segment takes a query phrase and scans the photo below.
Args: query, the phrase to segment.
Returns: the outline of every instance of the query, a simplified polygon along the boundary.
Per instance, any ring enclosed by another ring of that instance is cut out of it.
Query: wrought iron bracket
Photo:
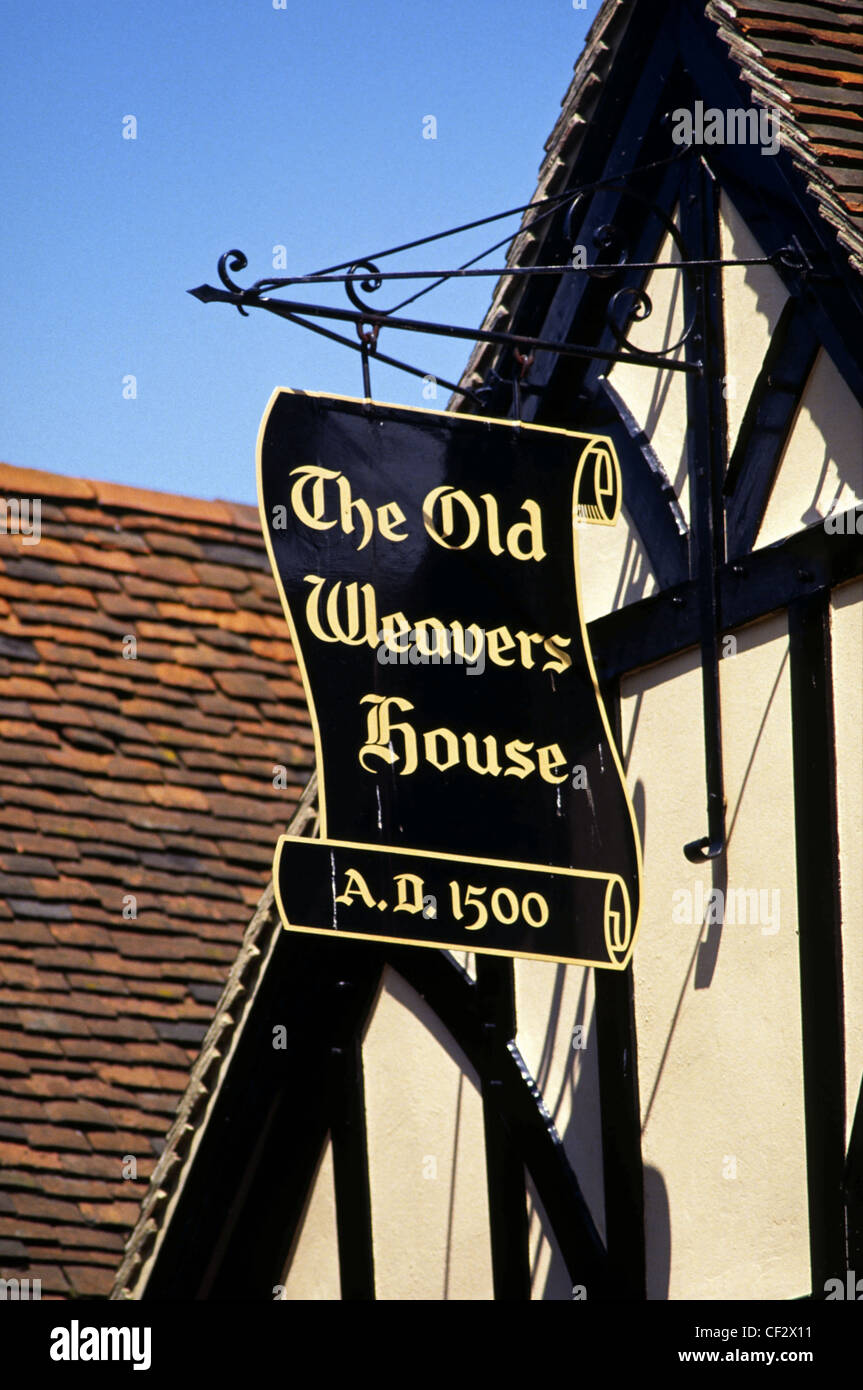
[[[655,351],[636,346],[627,336],[632,323],[650,318],[654,306],[642,282],[649,272],[669,272],[688,276],[710,268],[772,265],[789,273],[811,274],[810,262],[799,245],[784,247],[771,256],[740,259],[693,259],[677,226],[666,212],[628,187],[626,174],[482,219],[310,274],[263,278],[244,288],[234,277],[248,266],[247,256],[236,248],[221,255],[217,266],[222,288],[204,284],[188,292],[201,301],[230,303],[245,317],[250,308],[260,308],[362,353],[364,394],[370,396],[369,357],[423,379],[432,375],[446,388],[461,394],[483,409],[483,387],[472,390],[380,351],[377,338],[383,328],[500,346],[529,357],[539,352],[611,363],[619,362],[700,376],[706,367],[698,354],[679,352],[692,339],[693,321],[691,316],[678,340]],[[476,328],[403,316],[399,311],[443,284],[457,279],[506,276],[514,280],[544,276],[585,276],[609,286],[604,327],[610,331],[615,347],[546,339],[484,327]],[[534,216],[520,228],[522,236],[553,215],[562,214],[562,251],[572,259],[553,264],[482,267],[475,264],[511,240],[510,235],[460,266],[448,269],[385,270],[378,264],[388,257],[529,210]],[[676,261],[631,261],[628,257],[629,233],[616,221],[606,221],[592,231],[593,261],[586,263],[587,247],[572,243],[575,231],[584,222],[585,200],[601,189],[615,193],[656,217],[675,245]],[[292,298],[273,298],[274,291],[342,285],[351,307],[306,302]],[[398,303],[383,309],[363,298],[402,281],[413,291]],[[322,326],[327,321],[354,325],[359,342]],[[643,271],[641,285],[621,283],[622,276]],[[529,392],[533,387],[521,371],[516,389]]]
[[[657,367],[687,373],[698,373],[703,369],[699,362],[681,361],[665,354],[676,351],[682,341],[659,353],[635,349],[606,350],[594,345],[557,341],[501,331],[434,322],[396,316],[393,312],[366,306],[350,309],[293,300],[272,299],[266,291],[273,282],[261,281],[245,289],[235,284],[224,290],[204,284],[188,292],[204,303],[217,302],[232,304],[243,314],[251,307],[260,308],[291,321],[300,322],[299,316],[350,323],[358,327],[384,328],[506,346],[530,353],[545,351],[566,356]],[[293,284],[331,283],[342,280],[353,303],[360,303],[352,292],[354,280],[360,280],[362,289],[377,288],[375,282],[364,273],[337,277],[303,277],[285,282]],[[637,301],[630,315],[639,319],[648,317],[652,307],[642,291],[620,290],[613,300],[624,294]],[[565,266],[532,268],[532,273],[589,274],[592,268],[577,269]],[[228,262],[234,271],[248,263],[242,252],[232,250],[220,259],[220,267]],[[375,353],[382,361],[422,377],[430,373]],[[624,342],[623,328],[616,324],[618,340]],[[444,383],[457,392],[465,389],[454,384]],[[381,274],[380,281],[401,277]],[[436,276],[439,272],[425,272],[426,278]],[[609,305],[610,312],[619,306],[614,303]],[[311,328],[316,326],[306,322],[302,326]]]

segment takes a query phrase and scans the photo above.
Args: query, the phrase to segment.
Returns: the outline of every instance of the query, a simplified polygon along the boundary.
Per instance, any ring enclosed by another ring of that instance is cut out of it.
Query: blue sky
[[[289,273],[307,273],[527,201],[533,195],[539,163],[598,0],[578,10],[567,0],[451,0],[413,5],[397,0],[287,2],[280,10],[269,0],[146,0],[142,3],[5,0],[0,27],[3,63],[2,374],[0,381],[0,459],[13,464],[192,495],[254,502],[254,449],[259,420],[274,386],[362,395],[359,355],[256,310],[243,319],[228,305],[202,305],[184,291],[216,280],[218,255],[236,246],[249,256],[242,284],[273,274],[273,247],[285,246]],[[407,313],[474,326],[480,323],[494,282],[479,279],[436,291]],[[390,332],[381,348],[436,373],[456,380],[471,345]],[[514,221],[416,252],[400,269],[455,265],[516,226]],[[377,399],[443,407],[448,393],[423,401],[420,381],[372,364],[373,392]],[[423,139],[423,118],[436,117],[437,139]],[[137,139],[122,138],[127,115],[137,121]],[[136,398],[124,399],[124,377],[135,376]]]

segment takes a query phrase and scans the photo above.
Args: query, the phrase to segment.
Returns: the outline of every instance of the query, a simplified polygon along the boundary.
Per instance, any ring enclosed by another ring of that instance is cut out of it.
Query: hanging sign
[[[623,968],[633,951],[640,914],[640,845],[622,768],[599,692],[580,603],[577,523],[612,526],[621,505],[620,469],[608,436],[279,389],[268,404],[258,441],[258,490],[263,531],[303,679],[313,727],[319,785],[321,839],[281,836],[274,857],[274,883],[282,921],[291,930]]]

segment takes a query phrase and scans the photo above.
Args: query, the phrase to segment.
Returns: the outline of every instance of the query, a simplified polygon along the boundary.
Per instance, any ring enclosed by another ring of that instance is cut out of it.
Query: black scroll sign
[[[274,878],[282,921],[292,930],[624,968],[633,951],[640,915],[640,844],[625,780],[599,693],[580,606],[576,521],[613,526],[622,502],[619,463],[610,437],[280,389],[269,402],[258,441],[258,490],[263,529],[298,660],[312,718],[319,780],[321,839],[281,836],[275,853]]]

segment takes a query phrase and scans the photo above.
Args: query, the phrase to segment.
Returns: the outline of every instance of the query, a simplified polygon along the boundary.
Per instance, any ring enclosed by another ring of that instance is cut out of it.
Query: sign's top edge
[[[499,417],[462,414],[444,410],[438,410],[360,397],[280,386],[273,389],[265,414],[268,416],[277,398],[282,395],[308,398],[361,407],[368,407],[397,412],[405,412],[425,417],[435,416],[454,424],[464,423],[501,425],[516,429],[581,439],[605,439],[609,437],[605,430],[575,430],[560,426],[541,425],[530,422]]]

